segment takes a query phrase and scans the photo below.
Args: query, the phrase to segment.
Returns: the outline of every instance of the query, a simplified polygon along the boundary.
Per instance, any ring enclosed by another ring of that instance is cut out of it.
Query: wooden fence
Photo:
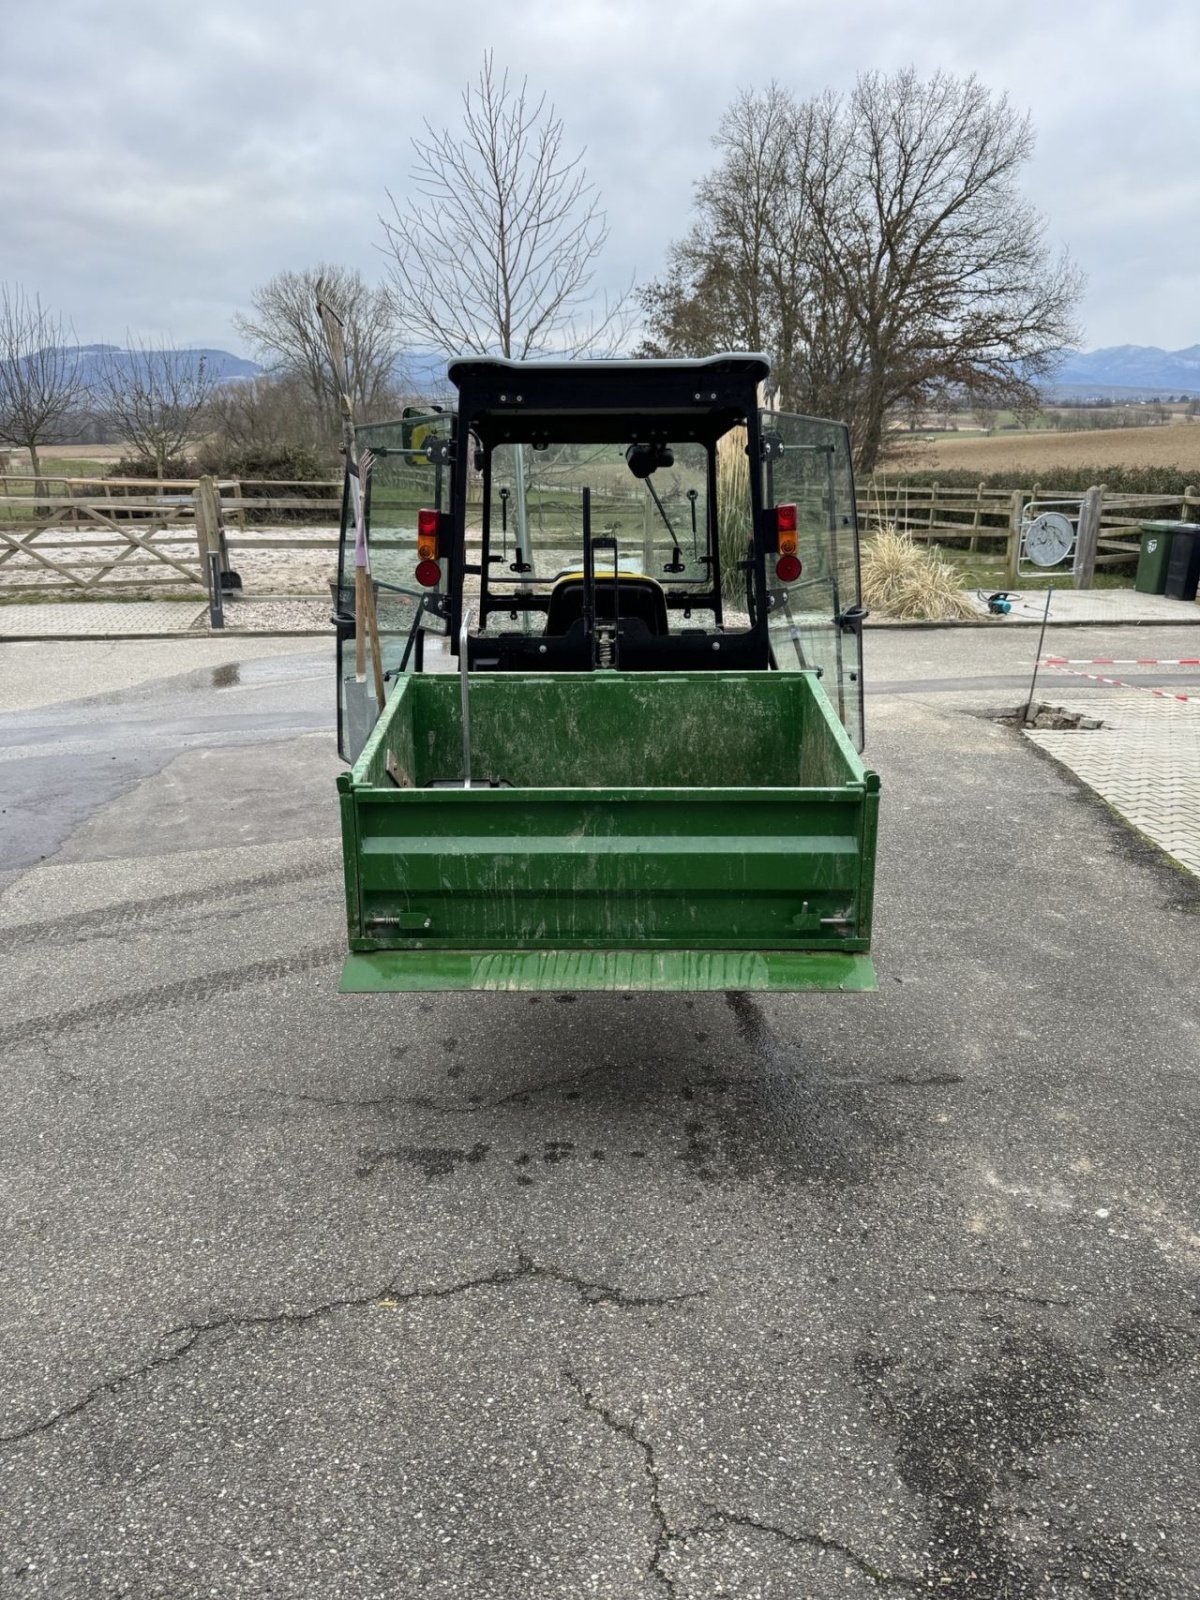
[[[0,481],[0,594],[99,594],[129,591],[207,592],[206,556],[214,535],[197,511],[206,489],[218,509],[213,519],[222,550],[336,550],[337,534],[253,537],[254,524],[264,517],[305,514],[336,529],[341,503],[341,483],[332,481],[187,479],[161,480],[60,478],[46,473],[38,478],[10,473]]]
[[[227,569],[240,552],[335,552],[342,484],[332,481],[202,479],[168,480],[38,478],[10,473],[0,480],[0,595],[63,593],[98,595],[132,590],[207,593],[207,552],[217,548]],[[878,475],[859,484],[859,512],[866,529],[890,524],[916,538],[1005,556],[1006,582],[1016,584],[1021,524],[1029,506],[1062,510],[1079,522],[1080,556],[1073,579],[1078,587],[1090,586],[1095,568],[1126,562],[1137,557],[1139,523],[1152,519],[1200,520],[1200,493],[1194,485],[1174,496],[1118,493],[1097,486],[1083,493],[1038,485],[1016,490],[916,486]],[[263,515],[295,517],[302,513],[332,526],[330,534],[255,533]]]
[[[1090,587],[1095,568],[1135,561],[1140,549],[1139,524],[1150,519],[1200,521],[1200,490],[1189,484],[1181,494],[1133,494],[1111,491],[1099,484],[1085,491],[1068,491],[1038,484],[1012,491],[979,486],[960,488],[928,484],[919,486],[877,475],[858,485],[859,514],[866,529],[890,525],[916,539],[1004,556],[1007,583],[1016,583],[1022,522],[1029,509],[1062,511],[1079,524],[1080,559],[1075,570],[1076,587]]]

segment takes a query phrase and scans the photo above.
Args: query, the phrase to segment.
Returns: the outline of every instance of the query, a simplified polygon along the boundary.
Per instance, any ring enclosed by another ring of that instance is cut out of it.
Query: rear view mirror
[[[626,449],[626,462],[634,478],[645,479],[652,475],[659,467],[671,467],[674,463],[674,455],[670,446],[663,444],[649,444],[633,443]]]

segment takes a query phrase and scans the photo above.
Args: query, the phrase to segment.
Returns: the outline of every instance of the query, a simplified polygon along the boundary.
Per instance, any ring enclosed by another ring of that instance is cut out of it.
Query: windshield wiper
[[[671,537],[673,547],[672,564],[667,570],[673,571],[682,570],[679,551],[680,543],[669,517],[648,475],[643,481]],[[692,538],[694,560],[699,560],[696,539],[696,529],[693,523]]]

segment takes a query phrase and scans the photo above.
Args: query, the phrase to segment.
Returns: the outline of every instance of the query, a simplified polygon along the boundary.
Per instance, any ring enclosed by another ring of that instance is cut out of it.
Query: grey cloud
[[[1067,244],[1091,280],[1082,315],[1089,343],[1195,343],[1200,186],[1195,160],[1200,123],[1191,77],[1200,47],[1200,16],[1192,0],[1146,5],[927,0],[918,7],[877,0],[814,4],[807,0],[655,0],[583,0],[551,7],[542,0],[470,0],[449,12],[369,0],[345,10],[281,0],[112,7],[52,0],[6,18],[0,82],[0,277],[18,279],[69,314],[81,339],[121,338],[125,331],[234,346],[230,318],[257,284],[277,270],[332,258],[380,277],[378,216],[388,187],[402,194],[410,181],[409,139],[423,120],[454,123],[461,91],[486,49],[554,100],[602,193],[612,227],[603,288],[658,272],[667,242],[686,227],[692,187],[712,161],[710,138],[736,89],[777,78],[802,95],[847,87],[861,68],[972,71],[1032,112],[1040,141],[1024,187],[1048,218],[1050,239]]]

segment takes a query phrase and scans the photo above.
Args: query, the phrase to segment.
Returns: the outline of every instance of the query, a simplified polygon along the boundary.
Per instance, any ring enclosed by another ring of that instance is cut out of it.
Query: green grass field
[[[111,462],[90,457],[80,456],[43,461],[42,467],[42,480],[53,486],[56,481],[68,478],[103,478],[112,466]],[[10,465],[7,474],[0,477],[0,488],[6,494],[31,494],[33,489],[32,479],[24,465],[18,470]]]

